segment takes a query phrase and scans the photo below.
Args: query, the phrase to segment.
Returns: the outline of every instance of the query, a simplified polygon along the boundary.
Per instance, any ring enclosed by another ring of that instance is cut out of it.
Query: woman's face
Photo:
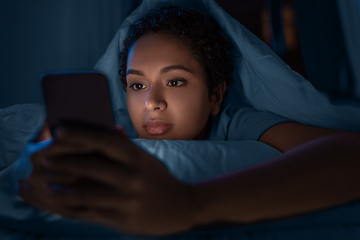
[[[219,105],[214,98],[210,102],[206,80],[206,75],[203,69],[190,51],[181,43],[171,36],[163,34],[149,34],[138,39],[131,48],[129,52],[127,64],[127,107],[133,124],[140,138],[151,139],[162,139],[181,140],[204,139],[207,133],[207,122],[210,114],[217,114],[219,110]]]

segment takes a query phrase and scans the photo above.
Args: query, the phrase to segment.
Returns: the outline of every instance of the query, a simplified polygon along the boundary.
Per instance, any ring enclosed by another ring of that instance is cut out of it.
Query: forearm
[[[205,224],[216,222],[226,222],[247,223],[296,215],[321,209],[343,203],[360,198],[360,192],[358,186],[360,182],[360,137],[355,134],[339,134],[318,139],[303,145],[273,160],[207,181],[193,185],[198,212],[195,218],[198,223]]]

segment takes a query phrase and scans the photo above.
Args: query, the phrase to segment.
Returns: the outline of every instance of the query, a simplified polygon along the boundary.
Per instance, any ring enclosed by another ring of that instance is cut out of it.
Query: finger
[[[82,146],[74,145],[62,141],[56,140],[53,143],[46,147],[30,155],[30,159],[34,167],[41,165],[41,162],[46,160],[48,158],[52,158],[50,157],[61,155],[71,154],[78,153],[76,154],[92,152],[91,151],[91,149]]]
[[[88,208],[78,207],[72,207],[74,208],[69,207],[71,208],[66,208],[62,215],[69,218],[72,218],[89,222],[101,223],[97,213],[93,210]]]
[[[119,125],[116,125],[116,129],[117,133],[118,133],[124,137],[128,138],[126,131],[124,127]]]
[[[125,212],[113,210],[103,209],[96,209],[95,211],[96,217],[96,221],[101,224],[105,224],[106,226],[111,227],[123,233],[128,234],[140,234],[142,233],[142,229],[140,228],[144,228],[144,224],[148,225],[150,223],[141,222],[142,218],[133,214],[130,214]],[[143,234],[147,233],[149,232],[143,232],[145,233]]]
[[[141,152],[139,148],[135,148],[131,141],[122,134],[120,133],[124,130],[120,130],[119,132],[102,130],[103,129],[89,128],[80,127],[76,128],[63,128],[58,131],[56,137],[61,140],[67,142],[71,144],[77,144],[89,147],[89,148],[103,153],[107,157],[119,161],[119,160],[128,165],[134,164],[130,159],[134,159],[134,154],[136,160],[136,154],[140,157],[139,153]],[[118,157],[121,156],[121,159]]]
[[[54,192],[60,189],[50,189],[49,187],[47,191],[39,191],[39,189],[34,189],[28,181],[24,180],[19,183],[19,193],[23,200],[35,207],[42,210],[62,215],[68,217],[75,217],[74,210],[65,205],[58,197]]]
[[[106,212],[115,212],[112,210],[97,209],[82,207],[75,207],[71,208],[71,207],[65,210],[62,214],[63,216],[80,220],[93,223],[105,225],[105,226],[110,227],[116,228],[117,227],[117,223],[111,218],[110,218],[103,213]]]
[[[34,188],[30,182],[25,180],[19,181],[19,194],[24,201],[37,208],[43,210],[50,212],[59,214],[65,216],[71,216],[71,211],[64,204],[60,202],[56,195],[54,193],[55,189],[49,190],[44,191],[38,188]]]
[[[66,185],[71,185],[77,182],[79,179],[73,175],[66,173],[67,174],[57,172],[49,171],[45,170],[43,174],[44,175],[44,179],[46,179],[47,184],[51,183],[55,184]]]
[[[125,221],[127,214],[125,214],[121,211],[105,209],[96,209],[95,212],[96,216],[96,220],[97,222],[121,231],[121,232],[125,233],[126,228],[123,228],[122,230],[121,226],[124,226],[126,221]]]
[[[50,212],[59,214],[65,217],[106,225],[115,228],[119,228],[120,223],[125,223],[127,218],[126,218],[136,206],[131,198],[125,197],[119,194],[114,194],[115,191],[105,191],[105,188],[91,188],[79,190],[75,188],[71,191],[61,191],[66,188],[62,187],[46,196],[41,195],[37,192],[33,191],[23,184],[20,188],[20,194],[23,199],[35,207]]]
[[[25,180],[23,180],[19,182],[19,194],[23,200],[35,207],[43,210],[50,211],[52,210],[51,204],[51,200],[46,193],[46,191],[40,190],[39,192],[39,189],[35,190],[29,182]]]
[[[53,189],[51,198],[56,199],[56,201],[68,208],[89,208],[94,209],[98,208],[105,209],[110,209],[123,211],[127,211],[131,208],[133,208],[133,197],[125,195],[123,192],[118,191],[115,189],[95,182],[89,181],[83,181],[76,184],[68,186],[62,185],[58,185],[56,189]]]
[[[51,138],[51,134],[49,126],[47,120],[45,120],[43,124],[41,129],[38,134],[34,140],[36,142],[40,142],[48,140],[52,139]]]
[[[34,168],[34,170],[26,181],[26,183],[28,187],[30,190],[39,192],[39,194],[43,194],[46,193],[48,184],[47,180],[44,177],[44,172],[42,168]]]
[[[28,190],[32,193],[36,192],[37,197],[44,196],[48,196],[51,194],[51,190],[49,189],[49,185],[54,183],[59,184],[70,185],[75,183],[78,179],[68,174],[56,173],[57,172],[45,171],[45,170],[41,168],[36,168],[38,169],[34,169],[32,173],[27,180],[22,181],[23,186],[25,184]]]
[[[72,176],[75,178],[86,178],[105,184],[109,185],[115,188],[120,188],[124,191],[128,188],[132,186],[134,175],[134,171],[126,167],[119,163],[103,158],[101,155],[92,153],[94,154],[70,155],[65,155],[48,159],[42,162],[46,170],[52,172],[59,173],[63,173],[67,175]],[[62,177],[59,174],[58,177]]]

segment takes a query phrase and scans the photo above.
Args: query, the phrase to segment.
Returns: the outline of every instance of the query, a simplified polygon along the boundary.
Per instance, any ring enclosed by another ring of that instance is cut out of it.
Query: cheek
[[[128,92],[127,99],[127,109],[132,122],[135,128],[137,128],[138,122],[140,122],[142,118],[141,117],[142,112],[143,114],[143,109],[144,101],[141,97],[141,95],[134,95],[130,93],[130,95]]]
[[[188,117],[192,116],[195,118],[207,118],[209,111],[210,102],[207,95],[207,92],[202,89],[205,87],[196,87],[198,88],[193,88],[192,91],[187,92],[187,93],[182,99],[184,102],[183,106],[185,111],[193,113]]]
[[[176,113],[176,120],[184,134],[186,133],[191,135],[196,136],[198,132],[200,132],[205,125],[208,119],[210,112],[210,102],[207,96],[207,91],[205,94],[198,91],[195,91],[188,94],[178,97],[172,96],[173,101],[172,102],[172,106],[178,106],[174,110]]]

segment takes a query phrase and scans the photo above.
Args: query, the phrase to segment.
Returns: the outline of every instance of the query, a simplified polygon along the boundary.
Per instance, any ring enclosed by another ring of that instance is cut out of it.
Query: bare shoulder
[[[259,141],[267,144],[277,149],[282,152],[285,152],[289,150],[312,140],[329,135],[340,133],[350,133],[350,131],[337,130],[333,129],[324,128],[309,126],[298,123],[290,122],[286,123],[277,124],[269,129],[260,137]]]

